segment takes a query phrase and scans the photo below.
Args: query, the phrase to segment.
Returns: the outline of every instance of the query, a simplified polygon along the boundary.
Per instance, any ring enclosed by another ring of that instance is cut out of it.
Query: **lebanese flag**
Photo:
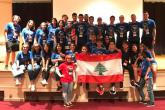
[[[123,81],[123,76],[122,59],[121,61],[122,54],[120,53],[115,53],[113,54],[105,55],[101,55],[83,54],[76,54],[77,66],[76,73],[77,71],[78,78],[78,82],[89,83],[106,83],[119,82]]]

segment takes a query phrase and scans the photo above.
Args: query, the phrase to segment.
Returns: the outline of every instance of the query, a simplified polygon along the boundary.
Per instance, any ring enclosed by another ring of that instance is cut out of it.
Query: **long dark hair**
[[[55,53],[58,53],[57,46],[60,46],[61,48],[61,52],[64,53],[64,49],[62,45],[59,43],[58,42],[54,50]]]
[[[47,42],[45,45],[44,43],[43,50],[45,53],[51,53],[51,49],[49,44]],[[48,48],[48,52],[46,52],[44,48],[45,48],[46,45]]]
[[[141,52],[146,51],[149,49],[142,43],[141,43],[139,47],[140,47],[140,46],[144,47],[143,48],[143,50],[140,50],[140,48],[139,49],[139,52],[143,53]]]
[[[61,19],[58,23],[58,27],[61,21],[64,28],[65,25],[65,22],[62,20]]]
[[[35,47],[35,45],[33,45],[31,50],[32,52],[36,52]],[[39,51],[43,50],[42,49],[41,45],[38,44],[39,48]]]

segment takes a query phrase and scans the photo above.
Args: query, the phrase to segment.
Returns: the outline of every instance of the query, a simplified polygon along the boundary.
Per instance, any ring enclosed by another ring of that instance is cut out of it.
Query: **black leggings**
[[[42,73],[42,78],[46,80],[47,81],[50,75],[50,72],[51,66],[48,66],[47,72],[46,70],[43,70]]]
[[[131,65],[131,64],[126,65],[128,66],[123,66],[123,70],[124,69],[128,70],[129,74],[130,81],[131,80],[135,80],[134,71],[132,66]]]

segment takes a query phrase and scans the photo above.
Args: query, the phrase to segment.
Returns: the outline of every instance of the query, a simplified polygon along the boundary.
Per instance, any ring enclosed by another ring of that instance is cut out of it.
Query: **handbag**
[[[10,71],[12,71],[12,75],[15,77],[19,76],[20,75],[24,74],[25,66],[23,65],[21,65],[18,67],[15,62],[12,66],[12,70]]]

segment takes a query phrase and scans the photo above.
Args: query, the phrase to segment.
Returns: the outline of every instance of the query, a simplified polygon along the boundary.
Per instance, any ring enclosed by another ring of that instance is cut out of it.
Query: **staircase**
[[[41,78],[41,73],[38,77],[36,83],[36,90],[35,92],[31,92],[29,88],[30,83],[27,72],[26,72],[22,81],[22,85],[17,87],[16,85],[15,87],[15,82],[12,76],[11,71],[0,71],[0,100],[9,101],[27,101],[34,100],[32,101],[45,100],[62,100],[62,96],[61,92],[56,91],[57,87],[56,86],[56,81],[55,81],[53,76],[50,77],[48,81],[49,84],[48,85],[44,87],[40,84]],[[137,101],[139,98],[137,91],[134,88],[130,87],[128,73],[125,73],[124,76],[124,89],[122,90],[121,91],[118,87],[117,90],[117,94],[113,96],[109,94],[108,90],[102,97],[95,92],[96,86],[96,84],[90,84],[89,86],[90,90],[88,91],[84,88],[86,88],[84,83],[81,87],[80,84],[75,91],[74,89],[73,97],[73,101],[80,102],[88,102],[89,100],[98,99],[121,99],[129,101]],[[158,70],[157,81],[157,91],[154,91],[156,99],[157,98],[165,98],[165,93],[164,95],[165,89],[165,85],[164,81],[165,77],[165,70]],[[109,84],[105,84],[104,86],[107,91],[109,88],[110,85]]]

